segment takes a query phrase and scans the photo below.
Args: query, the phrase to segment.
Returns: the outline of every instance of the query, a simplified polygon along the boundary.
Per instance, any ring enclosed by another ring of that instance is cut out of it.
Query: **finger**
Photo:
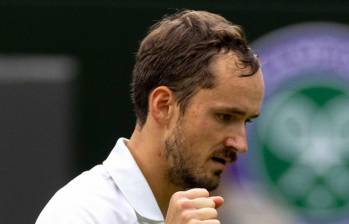
[[[223,197],[219,196],[211,196],[213,197],[208,197],[213,200],[215,204],[215,208],[218,208],[222,206],[224,202],[224,201]]]
[[[202,198],[197,198],[190,200],[190,202],[193,207],[194,208],[198,208],[196,209],[203,208],[215,208],[216,204],[213,199],[205,197],[205,198],[200,197]]]
[[[200,223],[205,224],[221,224],[221,222],[219,220],[215,219],[209,219],[211,220],[206,220],[200,221]]]
[[[185,191],[183,191],[182,194],[183,196],[189,199],[193,199],[203,197],[209,197],[209,193],[206,189],[202,188],[195,188]]]
[[[216,209],[212,208],[203,208],[195,210],[195,213],[196,219],[203,221],[205,220],[216,219],[218,217],[218,213]]]

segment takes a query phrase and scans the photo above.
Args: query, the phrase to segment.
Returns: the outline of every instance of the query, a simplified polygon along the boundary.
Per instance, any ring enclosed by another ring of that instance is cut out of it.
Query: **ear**
[[[176,104],[176,102],[174,94],[168,87],[164,86],[158,86],[150,93],[148,101],[149,103],[149,115],[153,117],[153,118],[158,124],[162,125],[166,125],[170,120],[173,115]]]

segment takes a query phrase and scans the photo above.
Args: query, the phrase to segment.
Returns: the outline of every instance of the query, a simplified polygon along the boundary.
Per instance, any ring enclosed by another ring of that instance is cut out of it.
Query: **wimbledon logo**
[[[266,86],[266,95],[264,107],[260,118],[250,131],[252,136],[250,143],[253,157],[248,164],[250,170],[272,194],[277,196],[275,200],[281,201],[288,205],[288,209],[293,209],[305,223],[342,223],[345,218],[349,216],[349,28],[343,25],[328,23],[307,23],[286,28],[274,32],[255,42],[254,47],[261,58]]]

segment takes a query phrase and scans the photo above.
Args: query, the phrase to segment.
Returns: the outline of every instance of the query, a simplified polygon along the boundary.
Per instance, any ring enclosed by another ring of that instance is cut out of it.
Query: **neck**
[[[173,193],[182,189],[175,186],[169,181],[166,175],[167,163],[163,152],[164,145],[160,142],[161,140],[160,133],[154,133],[155,128],[144,126],[142,128],[137,125],[130,139],[127,144],[130,151],[141,170],[147,181],[155,197],[159,207],[164,217],[166,217],[166,215],[170,199]]]

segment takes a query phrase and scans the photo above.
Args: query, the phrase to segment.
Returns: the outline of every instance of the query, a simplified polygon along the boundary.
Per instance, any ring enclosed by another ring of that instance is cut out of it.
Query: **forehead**
[[[242,87],[247,84],[251,84],[254,88],[264,88],[263,78],[261,70],[259,70],[254,74],[249,76],[245,76],[251,72],[250,68],[243,65],[238,58],[233,52],[223,54],[219,54],[214,57],[209,66],[209,70],[211,74],[215,77],[216,84],[219,85],[225,84],[229,84],[237,86]]]
[[[232,53],[227,53],[215,56],[209,66],[209,70],[215,78],[215,86],[211,89],[202,89],[198,92],[198,96],[206,99],[213,105],[217,105],[229,107],[238,107],[242,110],[253,113],[259,113],[264,93],[264,84],[261,70],[259,70],[254,74],[250,76],[240,76],[249,72],[249,68],[243,68],[238,59],[237,56]]]

